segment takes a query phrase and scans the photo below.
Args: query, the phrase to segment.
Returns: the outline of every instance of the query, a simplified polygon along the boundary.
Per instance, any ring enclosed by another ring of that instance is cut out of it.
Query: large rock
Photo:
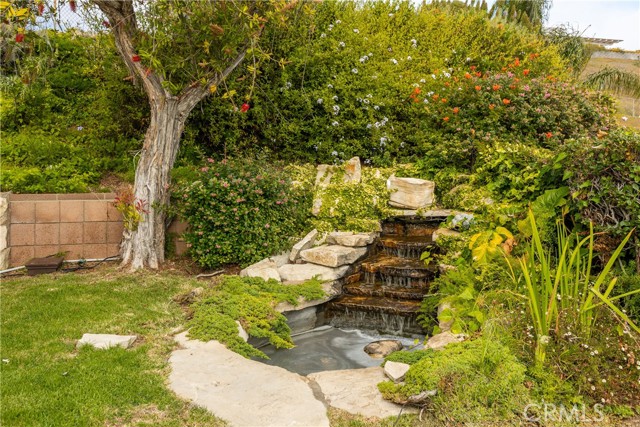
[[[440,350],[450,344],[464,341],[466,338],[466,334],[454,334],[450,331],[446,331],[433,336],[429,339],[424,347],[436,350]]]
[[[387,379],[379,366],[370,368],[327,371],[308,374],[309,379],[316,382],[324,395],[325,399],[330,406],[343,410],[352,414],[358,414],[367,417],[385,418],[398,415],[402,409],[404,413],[416,413],[418,409],[398,405],[384,399],[378,389],[377,384]]]
[[[387,377],[396,383],[403,381],[406,374],[410,368],[409,364],[391,361],[387,361],[384,366],[384,372]]]
[[[392,353],[396,351],[402,350],[403,346],[402,342],[398,340],[379,340],[371,343],[364,347],[364,351],[372,357],[375,358],[383,358]]]
[[[399,178],[392,175],[387,181],[387,188],[392,191],[389,204],[393,207],[404,209],[418,209],[428,207],[434,203],[434,194],[435,182],[413,178]]]
[[[315,183],[315,187],[326,188],[330,184],[336,167],[332,165],[322,164],[317,166],[317,173]]]
[[[345,174],[343,180],[346,183],[360,184],[361,180],[361,165],[359,157],[353,157],[345,163],[344,168]]]
[[[77,348],[86,345],[92,346],[98,349],[107,349],[113,347],[121,347],[126,349],[130,347],[137,338],[135,335],[125,335],[99,334],[93,334],[85,333],[77,343]]]
[[[344,276],[347,272],[349,266],[345,266],[336,268],[332,268],[324,266],[312,264],[288,264],[280,267],[278,271],[282,280],[290,282],[300,282],[309,280],[317,276],[321,280],[331,281],[332,280],[336,280]]]
[[[267,258],[244,269],[240,271],[240,277],[259,277],[265,280],[273,279],[279,282],[282,281],[278,272],[278,267],[276,263],[271,259]]]
[[[432,235],[432,240],[437,242],[438,238],[447,236],[452,237],[458,237],[462,234],[460,232],[453,230],[444,228],[440,228],[440,229],[435,230]]]
[[[373,243],[378,236],[377,232],[364,233],[344,232],[331,232],[327,237],[327,243],[351,247],[363,247]]]
[[[247,359],[229,350],[217,341],[204,342],[188,340],[184,333],[175,337],[182,348],[173,352],[169,360],[171,371],[169,378],[169,387],[181,398],[189,400],[195,405],[204,407],[233,426],[258,426],[263,427],[300,426],[329,427],[325,405],[314,397],[314,393],[303,377],[284,369]]]
[[[303,261],[329,267],[337,267],[354,263],[367,253],[367,248],[356,248],[337,245],[328,245],[304,250],[299,253]]]
[[[294,245],[290,253],[289,258],[290,262],[295,262],[299,255],[301,251],[312,247],[318,234],[318,230],[314,229],[307,234],[304,238]]]

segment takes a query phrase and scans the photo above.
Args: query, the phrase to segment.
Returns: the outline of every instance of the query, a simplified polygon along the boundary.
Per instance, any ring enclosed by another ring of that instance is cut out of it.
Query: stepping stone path
[[[129,348],[138,337],[134,335],[128,335],[124,336],[120,335],[102,334],[93,334],[85,333],[77,343],[77,348],[86,345],[92,346],[98,349],[107,349],[113,347],[121,347],[125,349]]]

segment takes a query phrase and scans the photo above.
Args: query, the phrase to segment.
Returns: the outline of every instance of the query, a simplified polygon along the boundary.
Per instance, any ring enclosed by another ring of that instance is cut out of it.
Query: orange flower
[[[551,138],[553,135],[553,133],[551,132],[546,132],[545,135],[547,138]]]
[[[453,77],[454,82],[458,82],[459,81],[458,77],[453,76],[455,77]]]
[[[502,101],[504,105],[508,105],[512,102],[510,100],[505,98],[505,99],[502,100]]]
[[[478,68],[474,65],[473,64],[470,68],[471,71],[475,71],[476,68]]]
[[[464,75],[464,78],[469,79],[472,77],[470,73],[466,72]]]
[[[480,85],[476,85],[475,88],[475,90],[479,91],[481,90],[481,86]]]
[[[448,82],[446,82],[444,83],[446,87],[450,87],[450,83]]]
[[[516,58],[514,62],[514,66],[518,67],[519,65],[520,67],[520,62],[519,58]]]
[[[496,84],[495,83],[492,87],[493,90],[496,91],[500,89],[501,87],[500,85]]]
[[[513,84],[509,86],[510,89],[514,89],[517,87],[515,86],[517,85]]]
[[[523,69],[523,75],[527,76],[530,72],[530,71],[529,69],[525,69],[524,71]]]
[[[506,67],[502,67],[501,71],[505,72],[507,69]]]
[[[447,99],[446,98],[442,98],[441,101],[442,103],[446,103],[447,101]]]
[[[489,109],[492,110],[495,108],[495,104],[489,104]]]
[[[452,110],[454,114],[458,114],[459,110],[459,109],[458,107],[454,107],[453,110]]]
[[[421,93],[421,91],[419,87],[415,87],[413,91],[413,94],[416,95],[420,93]]]
[[[449,117],[447,116],[448,117],[444,117],[443,120],[444,122],[448,122],[449,121]]]
[[[477,72],[474,74],[478,77],[481,77],[482,75],[482,73],[481,72]]]
[[[439,99],[439,95],[438,94],[434,94],[432,97],[433,100],[435,100]]]

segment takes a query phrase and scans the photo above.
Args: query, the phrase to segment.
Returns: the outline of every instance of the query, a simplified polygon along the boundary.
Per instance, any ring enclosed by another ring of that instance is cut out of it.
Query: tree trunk
[[[169,204],[170,195],[169,190],[171,170],[175,161],[187,114],[181,111],[178,97],[160,97],[151,102],[151,122],[145,136],[144,143],[136,169],[134,189],[135,201],[145,209],[141,211],[142,219],[136,230],[126,230],[121,248],[122,266],[130,265],[131,271],[147,267],[155,269],[164,261],[165,231],[166,208]]]

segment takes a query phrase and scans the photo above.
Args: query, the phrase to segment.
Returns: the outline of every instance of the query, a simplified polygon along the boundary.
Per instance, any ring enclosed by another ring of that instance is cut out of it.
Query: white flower
[[[370,129],[372,126],[372,124],[367,124],[366,127],[368,129]]]
[[[338,152],[334,150],[335,151],[332,151],[331,155],[333,156],[337,156],[338,154]]]
[[[337,20],[336,19],[335,24],[340,24],[341,22],[341,20]]]
[[[362,63],[366,63],[364,62],[369,59],[368,58],[366,55],[362,57],[358,60]]]
[[[331,89],[334,87],[332,84],[328,84],[327,87]]]
[[[452,53],[454,53],[455,55],[456,51],[455,49],[454,49],[452,49]]]
[[[467,57],[466,60],[466,62],[470,62],[472,59],[469,57]]]
[[[377,105],[376,104],[373,108],[375,109],[373,110],[379,110],[380,107]]]
[[[449,73],[445,73],[447,72],[443,73],[446,78],[450,78],[451,76],[451,74]]]
[[[331,23],[328,27],[328,30],[331,31],[332,31],[333,27],[333,26]]]
[[[395,59],[393,58],[389,61],[391,62],[395,65],[399,64],[397,63],[399,62]]]
[[[628,119],[626,116],[622,116],[621,119],[626,122]]]
[[[434,74],[433,74],[430,76],[434,79],[436,79],[436,75]]]
[[[432,91],[428,91],[426,95],[429,96],[431,96],[435,93]]]
[[[366,98],[372,98],[372,93],[371,95],[370,93],[366,95]]]
[[[366,104],[369,104],[370,102],[370,100],[369,99],[365,99],[362,101]]]
[[[323,105],[323,100],[322,98],[318,98],[317,100],[317,104],[321,105],[322,103]]]
[[[417,40],[415,39],[411,39],[410,41],[413,45],[417,44]]]
[[[409,55],[407,58],[408,61],[411,61],[412,59],[411,55],[410,57]]]
[[[326,37],[326,33],[322,33],[320,36],[320,38],[325,38]]]
[[[424,83],[427,81],[424,79],[420,79],[420,83]]]
[[[367,55],[368,57],[372,57],[374,55],[372,53],[368,53]]]
[[[353,29],[353,32],[357,34],[359,33],[359,30],[357,29]]]
[[[426,97],[423,101],[423,103],[428,104],[429,102],[429,101]]]
[[[286,81],[285,86],[287,89],[292,87],[292,83],[291,82],[287,82]]]
[[[393,13],[389,13],[388,15],[389,17],[393,17],[395,15]]]
[[[378,128],[382,126],[381,125],[379,122],[375,122],[374,125],[377,129]]]
[[[333,121],[332,124],[332,126],[339,126],[339,122],[335,121]]]
[[[386,146],[386,144],[388,140],[386,137],[381,137],[380,140],[380,146],[382,147]]]
[[[341,41],[340,43],[339,41],[339,46],[341,47],[345,47],[346,45],[345,43]]]
[[[338,96],[333,96],[333,98],[331,98],[335,101],[338,101],[339,97],[338,99]]]
[[[353,68],[351,71],[352,73],[357,74],[358,72],[357,68]]]
[[[405,143],[403,140],[400,144],[400,147],[403,148],[404,148],[405,144]]]
[[[341,108],[337,105],[334,105],[333,107],[334,115],[337,115],[339,113],[340,109]]]
[[[601,381],[602,383],[606,383],[607,382],[606,379],[602,379]]]

